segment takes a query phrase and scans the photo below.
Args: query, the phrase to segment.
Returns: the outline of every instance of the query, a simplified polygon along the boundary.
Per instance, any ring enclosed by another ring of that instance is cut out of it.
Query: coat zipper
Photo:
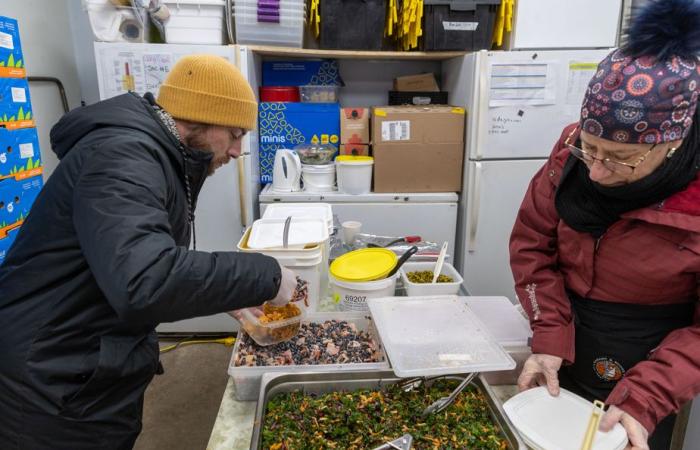
[[[597,253],[601,242],[605,235],[605,233],[596,239],[594,247],[594,253],[598,254]]]

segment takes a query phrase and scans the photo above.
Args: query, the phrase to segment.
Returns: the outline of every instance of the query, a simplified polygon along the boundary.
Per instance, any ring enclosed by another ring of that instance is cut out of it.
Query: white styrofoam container
[[[431,262],[406,262],[400,269],[400,274],[403,284],[406,289],[406,295],[410,297],[416,296],[437,295],[457,295],[464,280],[454,267],[445,261],[440,274],[451,277],[454,281],[450,283],[414,283],[408,280],[407,273],[417,271],[433,271],[435,268],[435,264]]]
[[[224,18],[225,0],[165,0],[164,4],[170,9],[170,18],[165,24],[165,39],[167,44],[210,44],[219,45],[224,44]]]
[[[304,217],[322,219],[327,224],[329,231],[329,236],[333,231],[333,217],[332,206],[327,203],[274,203],[267,206],[262,216],[265,219],[271,218],[284,219],[289,216],[301,218]]]
[[[344,320],[355,324],[359,330],[369,332],[377,344],[384,360],[376,363],[359,363],[312,365],[262,366],[251,367],[243,366],[234,366],[235,359],[240,347],[240,339],[235,342],[228,373],[233,379],[236,399],[246,401],[258,399],[262,375],[266,373],[297,373],[301,372],[308,373],[366,370],[384,370],[390,367],[382,344],[373,322],[366,314],[360,313],[326,312],[328,313],[312,313],[307,315],[303,323],[317,323],[329,320]]]
[[[329,237],[327,225],[322,219],[299,217],[292,217],[289,223],[288,236],[288,248],[303,248],[308,245],[325,242]],[[276,249],[283,249],[285,225],[286,219],[282,218],[275,218],[273,219],[259,219],[254,222],[251,228],[251,232],[247,244],[249,248],[258,250],[267,249],[271,250]]]

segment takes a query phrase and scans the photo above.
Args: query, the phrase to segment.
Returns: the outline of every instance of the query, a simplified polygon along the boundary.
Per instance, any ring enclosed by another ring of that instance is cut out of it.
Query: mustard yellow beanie
[[[222,57],[213,55],[193,55],[183,57],[174,65],[160,88],[157,103],[175,118],[200,123],[241,128],[249,131],[254,128],[257,120],[257,103],[251,87],[237,68]]]

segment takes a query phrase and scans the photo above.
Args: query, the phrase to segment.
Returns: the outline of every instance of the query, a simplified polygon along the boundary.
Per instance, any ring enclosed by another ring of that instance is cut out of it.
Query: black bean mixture
[[[242,332],[239,338],[241,342],[235,361],[235,366],[272,366],[295,365],[339,364],[348,363],[370,363],[383,361],[383,356],[377,344],[368,332],[358,330],[355,324],[345,321],[332,320],[321,323],[303,323],[296,337],[288,341],[268,346],[259,346]]]

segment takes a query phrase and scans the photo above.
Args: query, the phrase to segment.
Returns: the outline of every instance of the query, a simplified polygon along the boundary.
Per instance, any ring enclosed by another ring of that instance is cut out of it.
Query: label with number
[[[410,121],[406,120],[404,121],[386,121],[382,123],[382,141],[403,141],[410,140]]]

